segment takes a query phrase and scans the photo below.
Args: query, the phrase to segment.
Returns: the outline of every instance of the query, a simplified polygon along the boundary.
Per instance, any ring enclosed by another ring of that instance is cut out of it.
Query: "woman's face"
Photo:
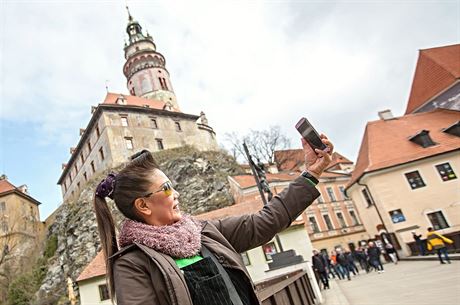
[[[173,224],[181,219],[181,213],[179,207],[179,193],[173,189],[169,193],[164,191],[168,189],[168,187],[165,188],[165,184],[171,183],[167,176],[160,170],[155,170],[153,180],[154,181],[146,193],[152,193],[151,195],[143,198],[147,209],[148,207],[147,213],[142,213],[145,222],[151,225],[161,226]]]

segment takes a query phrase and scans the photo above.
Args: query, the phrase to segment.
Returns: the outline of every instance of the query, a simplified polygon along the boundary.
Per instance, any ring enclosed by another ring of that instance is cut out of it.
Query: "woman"
[[[215,221],[201,222],[188,215],[182,214],[179,208],[179,193],[173,189],[170,181],[158,167],[149,151],[144,151],[134,156],[129,164],[117,175],[111,174],[98,185],[95,195],[94,202],[103,251],[107,261],[107,275],[112,299],[116,298],[118,305],[150,304],[187,305],[214,304],[227,305],[240,305],[259,304],[250,278],[239,253],[243,252],[264,244],[271,240],[275,234],[289,226],[319,195],[314,185],[322,172],[330,162],[333,146],[323,135],[322,140],[328,147],[327,151],[314,150],[302,139],[306,162],[306,171],[258,212],[252,215],[233,217]],[[118,241],[121,249],[118,248],[113,219],[104,197],[111,197],[120,211],[127,219],[121,225]]]

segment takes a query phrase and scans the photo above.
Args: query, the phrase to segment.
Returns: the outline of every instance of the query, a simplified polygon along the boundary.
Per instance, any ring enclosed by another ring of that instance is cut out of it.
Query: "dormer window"
[[[410,141],[415,143],[425,148],[436,145],[438,143],[433,142],[433,141],[429,135],[429,131],[427,130],[422,130],[415,135],[409,138]]]
[[[452,125],[442,130],[444,132],[455,136],[460,137],[460,121],[457,121]]]
[[[123,95],[120,95],[116,100],[116,104],[122,105],[126,105],[126,100]]]

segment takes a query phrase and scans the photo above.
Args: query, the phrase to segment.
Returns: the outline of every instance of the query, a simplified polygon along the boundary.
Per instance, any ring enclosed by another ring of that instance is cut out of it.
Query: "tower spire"
[[[131,16],[129,8],[127,2],[126,4],[126,9],[128,13],[128,20],[131,21],[133,20],[132,16]]]

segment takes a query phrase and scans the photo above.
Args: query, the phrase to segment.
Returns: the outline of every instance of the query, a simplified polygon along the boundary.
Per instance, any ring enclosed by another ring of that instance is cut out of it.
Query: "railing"
[[[305,271],[297,271],[292,273],[285,275],[260,283],[256,285],[257,294],[263,305],[314,305],[316,297],[315,295],[309,278]]]

